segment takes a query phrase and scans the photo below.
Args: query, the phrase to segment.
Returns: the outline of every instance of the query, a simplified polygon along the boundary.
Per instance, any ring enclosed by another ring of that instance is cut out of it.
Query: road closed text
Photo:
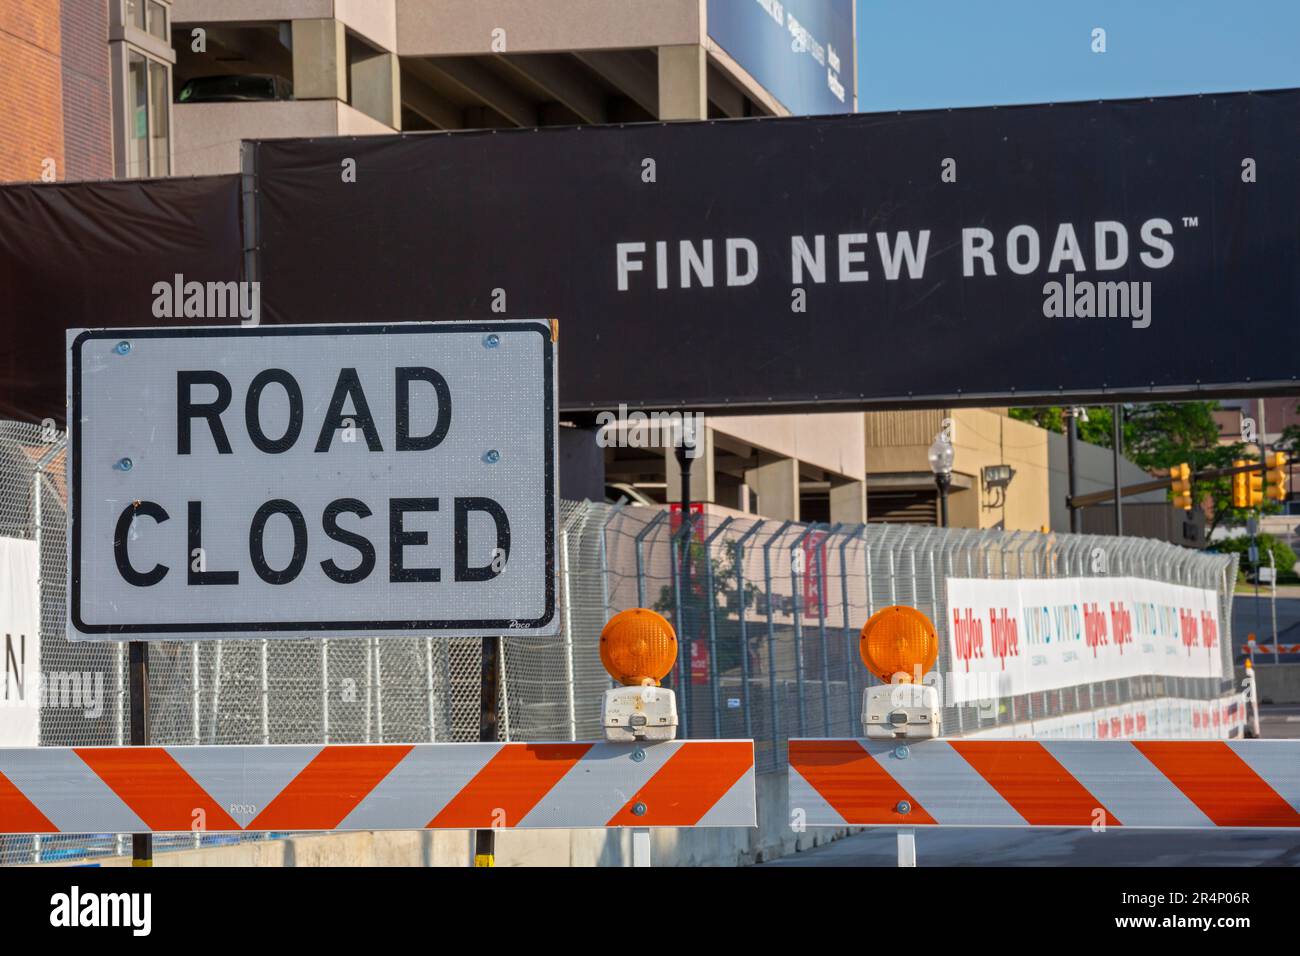
[[[139,567],[132,559],[131,540],[140,537],[142,520],[161,525],[179,516],[184,519],[174,538],[178,562],[185,566],[185,582],[192,586],[234,586],[240,584],[240,571],[225,565],[238,556],[215,553],[204,544],[204,522],[247,520],[247,567],[268,585],[287,585],[306,573],[316,573],[338,584],[358,584],[377,572],[377,539],[385,545],[388,565],[382,572],[391,583],[439,583],[445,568],[429,565],[428,552],[453,554],[449,573],[456,582],[482,582],[500,575],[510,557],[511,525],[505,508],[491,497],[464,495],[448,499],[437,496],[399,497],[371,500],[350,496],[333,497],[317,514],[309,514],[290,498],[273,498],[256,504],[247,515],[214,514],[201,498],[170,502],[134,499],[121,510],[113,534],[114,563],[123,580],[136,587],[156,586],[172,572],[172,566],[161,562]],[[218,455],[234,455],[230,432],[236,428],[259,455],[282,455],[309,440],[314,454],[326,459],[337,446],[360,442],[371,452],[428,452],[441,445],[451,426],[455,403],[446,380],[436,369],[416,366],[392,370],[394,419],[386,424],[377,421],[356,368],[340,368],[320,422],[307,422],[304,384],[283,368],[266,368],[255,375],[235,411],[232,383],[216,370],[181,370],[176,373],[176,456],[191,456],[202,435]],[[417,515],[451,511],[450,541],[430,548],[430,531],[419,528]],[[263,421],[264,398],[274,389],[289,413],[278,434]],[[318,561],[318,569],[307,569],[308,543],[314,533],[337,543],[337,555]],[[432,426],[415,433],[412,428],[413,401],[433,404]],[[472,531],[478,532],[489,527],[485,561],[470,561]],[[287,541],[292,547],[278,563],[267,556],[272,544]],[[329,461],[321,460],[320,472],[329,473]],[[413,395],[416,384],[426,386]]]

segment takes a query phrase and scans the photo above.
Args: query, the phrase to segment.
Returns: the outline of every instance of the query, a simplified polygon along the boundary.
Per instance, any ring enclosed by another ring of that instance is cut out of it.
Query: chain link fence
[[[822,525],[707,514],[685,526],[676,512],[652,507],[563,502],[560,511],[560,635],[550,639],[502,638],[501,737],[516,740],[599,739],[601,695],[612,684],[600,664],[597,637],[610,614],[634,606],[653,607],[674,622],[680,636],[681,659],[666,684],[677,689],[682,737],[752,737],[760,772],[782,768],[790,736],[857,736],[862,689],[872,678],[857,659],[857,633],[872,612],[890,604],[914,605],[937,622],[946,621],[946,577],[1025,578],[1130,575],[1212,589],[1219,595],[1225,675],[1231,675],[1230,603],[1237,557],[1206,555],[1151,540],[885,525]],[[149,737],[157,745],[216,744],[471,741],[478,737],[480,646],[478,639],[400,638],[150,642]],[[52,693],[40,703],[40,745],[122,745],[130,740],[125,643],[70,643],[66,638],[66,442],[52,427],[0,422],[0,536],[37,540],[40,554],[40,667],[43,687],[81,687],[83,694]],[[1126,678],[1003,699],[995,708],[950,705],[943,710],[943,733],[963,734],[1138,701],[1168,698],[1215,701],[1231,692],[1231,676],[1221,680],[1153,677]],[[41,862],[130,853],[130,840],[116,834],[0,837],[0,863]],[[156,850],[271,838],[281,834],[181,834],[156,838]],[[940,641],[939,671],[952,671],[946,639]]]

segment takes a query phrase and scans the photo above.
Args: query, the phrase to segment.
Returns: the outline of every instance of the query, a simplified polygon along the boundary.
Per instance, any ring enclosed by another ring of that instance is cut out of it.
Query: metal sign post
[[[149,673],[149,660],[148,643],[141,641],[130,641],[129,646],[129,703],[130,741],[132,745],[143,746],[149,744],[149,691],[148,687]],[[150,833],[137,833],[132,835],[132,865],[136,867],[151,867],[153,863],[153,839]]]
[[[501,638],[497,636],[485,636],[481,641],[479,742],[496,742],[498,735],[498,704],[500,689],[499,679]],[[476,829],[473,866],[478,867],[495,867],[495,829]]]

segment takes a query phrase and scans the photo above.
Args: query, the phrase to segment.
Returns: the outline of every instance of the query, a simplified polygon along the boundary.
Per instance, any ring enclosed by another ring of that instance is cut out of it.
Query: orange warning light
[[[891,682],[894,674],[903,674],[902,682],[913,682],[918,672],[922,677],[934,666],[938,655],[938,640],[934,625],[926,615],[911,607],[897,605],[884,608],[874,614],[862,628],[860,639],[860,653],[865,666],[882,681]]]
[[[659,685],[661,679],[668,674],[676,660],[678,651],[676,635],[672,626],[664,617],[654,611],[642,608],[633,608],[614,615],[605,626],[600,637],[600,655],[604,667],[613,678],[625,685],[633,686],[647,684]]]

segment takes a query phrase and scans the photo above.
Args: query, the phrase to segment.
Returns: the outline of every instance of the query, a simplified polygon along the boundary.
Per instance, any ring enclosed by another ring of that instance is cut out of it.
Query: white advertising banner
[[[40,662],[39,630],[40,608],[38,575],[39,557],[36,542],[0,536],[0,672],[0,747],[37,746],[39,742]]]
[[[962,734],[963,737],[982,738],[1113,739],[1223,739],[1243,736],[1248,704],[1241,693],[1229,697],[1204,700],[1165,698],[1127,703],[1070,714],[1034,719]]]
[[[946,625],[954,703],[1019,695],[1120,678],[1142,676],[1219,678],[1223,676],[1218,599],[1215,591],[1128,577],[1003,580],[947,578],[948,615]]]

